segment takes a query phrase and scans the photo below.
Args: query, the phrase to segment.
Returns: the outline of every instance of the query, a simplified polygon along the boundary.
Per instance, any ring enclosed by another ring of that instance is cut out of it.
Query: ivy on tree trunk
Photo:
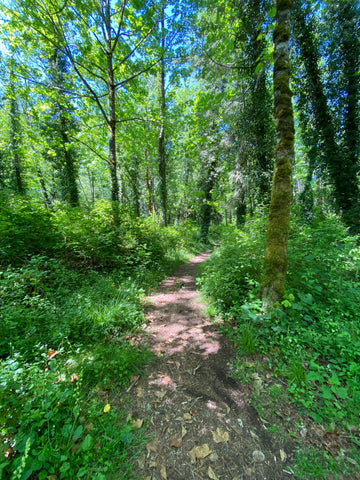
[[[276,25],[273,36],[274,46],[273,86],[274,90],[274,114],[276,122],[276,133],[277,141],[275,159],[275,166],[268,223],[266,253],[264,264],[264,271],[261,289],[261,298],[265,309],[281,300],[284,292],[287,267],[287,256],[291,198],[291,180],[292,162],[294,155],[294,123],[292,103],[292,93],[289,86],[290,74],[289,42],[290,36],[290,17],[292,4],[290,0],[276,0]]]

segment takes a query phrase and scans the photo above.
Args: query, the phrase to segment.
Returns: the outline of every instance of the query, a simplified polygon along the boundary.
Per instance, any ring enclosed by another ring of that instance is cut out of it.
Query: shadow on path
[[[248,401],[251,390],[234,379],[228,377],[229,363],[234,356],[229,340],[221,335],[218,329],[203,313],[204,308],[196,291],[197,266],[206,259],[211,252],[204,252],[176,270],[173,275],[161,284],[158,290],[148,297],[147,314],[148,323],[141,341],[155,353],[157,359],[148,368],[147,375],[139,379],[130,392],[132,404],[132,419],[148,419],[148,433],[151,438],[138,462],[134,466],[135,478],[147,480],[175,480],[194,479],[231,480],[280,480],[292,478],[286,469],[286,462],[278,444],[268,432],[263,422]],[[285,457],[290,458],[291,445]]]

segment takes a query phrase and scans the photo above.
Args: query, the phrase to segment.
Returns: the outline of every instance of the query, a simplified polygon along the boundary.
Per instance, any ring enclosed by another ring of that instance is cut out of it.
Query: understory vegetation
[[[198,247],[195,227],[190,223],[180,229],[160,227],[154,220],[141,221],[122,211],[120,226],[114,229],[110,204],[101,202],[91,211],[67,210],[62,206],[50,211],[38,204],[14,197],[3,208],[0,215],[0,247],[1,265],[0,316],[2,320],[2,333],[0,341],[0,420],[3,455],[0,464],[0,477],[16,480],[36,479],[98,479],[113,478],[126,479],[130,475],[132,462],[142,438],[141,431],[116,400],[116,392],[128,385],[134,375],[139,375],[144,364],[150,361],[150,353],[135,344],[131,335],[144,321],[142,297],[172,268]]]
[[[263,215],[250,219],[242,230],[228,228],[219,247],[205,265],[199,283],[210,300],[210,310],[224,318],[224,331],[232,339],[237,351],[237,358],[233,365],[233,376],[253,382],[255,372],[259,373],[266,387],[267,378],[274,378],[286,385],[286,393],[280,388],[266,404],[264,392],[254,392],[254,405],[263,419],[270,414],[279,395],[297,404],[302,414],[323,425],[326,431],[332,432],[345,431],[351,440],[353,449],[350,455],[355,464],[341,462],[341,451],[337,462],[325,452],[310,452],[299,455],[299,478],[329,478],[329,475],[342,474],[360,463],[358,429],[360,398],[360,332],[358,307],[360,300],[360,250],[357,237],[349,236],[347,231],[336,216],[319,212],[310,224],[304,224],[299,216],[293,215],[289,244],[289,259],[287,288],[285,299],[270,312],[264,312],[258,299],[265,244],[265,221]],[[314,466],[315,457],[319,462]]]
[[[318,445],[306,452],[299,446],[295,478],[332,480],[359,469],[360,359],[360,2],[356,0],[114,0],[5,0],[0,5],[0,421],[1,437],[0,478],[15,480],[127,480],[143,434],[139,424],[121,409],[117,393],[126,391],[152,356],[134,340],[145,321],[142,299],[156,284],[190,255],[216,246],[198,282],[209,302],[209,314],[221,316],[223,328],[236,347],[237,356],[231,374],[244,381],[255,379],[253,403],[261,420],[275,412],[280,399],[328,434],[348,439],[345,453],[340,445],[333,455]]]

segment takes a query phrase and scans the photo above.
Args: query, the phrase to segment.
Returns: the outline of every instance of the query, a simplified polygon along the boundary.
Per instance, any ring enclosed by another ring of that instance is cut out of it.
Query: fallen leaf
[[[211,480],[218,480],[218,478],[215,473],[211,467],[210,465],[208,468],[208,475]]]
[[[94,426],[95,425],[91,422],[85,426],[85,430],[89,432]]]
[[[182,435],[181,433],[182,439],[187,433],[187,431],[183,425],[182,428]]]
[[[142,454],[140,458],[138,460],[138,464],[140,469],[143,469],[145,466],[146,461],[146,457],[145,454]]]
[[[49,350],[47,353],[48,359],[51,359],[55,357],[58,353],[56,350]]]
[[[137,393],[137,397],[139,398],[143,398],[144,394],[144,391],[142,387],[139,387],[136,389]]]
[[[210,454],[211,454],[211,450],[209,448],[208,444],[204,444],[200,446],[195,446],[190,452],[189,450],[189,454],[192,460],[192,462],[194,462],[198,459],[202,459],[206,457]]]
[[[252,376],[255,382],[262,391],[263,388],[263,381],[261,377],[260,377],[258,373],[254,372]]]
[[[192,420],[192,417],[190,413],[185,413],[183,416],[184,419],[187,420]]]
[[[149,467],[152,468],[156,468],[157,466],[157,462],[153,460],[151,462],[150,460]]]
[[[75,444],[71,447],[71,451],[72,453],[76,453],[79,449],[80,448],[80,444],[77,443]]]
[[[47,479],[48,480],[57,480],[57,476],[55,475],[50,475],[46,477]]]
[[[170,437],[169,441],[170,447],[179,448],[182,446],[182,436],[176,434],[171,437]]]
[[[282,462],[283,462],[287,459],[287,455],[284,450],[280,449],[280,457]]]
[[[157,452],[160,445],[160,441],[155,439],[147,443],[146,448],[149,454],[151,453],[155,453]]]
[[[105,412],[103,413],[107,413],[109,412],[111,408],[110,404],[106,404],[104,407],[103,411]]]
[[[251,430],[250,429],[250,434],[252,437],[253,438],[256,440],[260,439],[259,438],[257,434]]]
[[[218,461],[219,458],[216,452],[213,452],[209,457],[210,461],[214,462]]]
[[[176,361],[175,364],[178,369],[180,368],[180,362]]]
[[[142,419],[137,419],[132,422],[132,426],[135,427],[139,429],[142,427],[143,423],[144,420]]]
[[[346,457],[349,462],[353,465],[358,465],[358,462],[355,460],[349,457]]]
[[[167,480],[167,476],[166,469],[165,465],[162,465],[160,471],[161,477],[165,480]]]
[[[223,431],[218,427],[216,431],[217,432],[212,432],[213,439],[215,442],[216,443],[220,443],[224,442],[229,441],[229,433],[225,431]]]

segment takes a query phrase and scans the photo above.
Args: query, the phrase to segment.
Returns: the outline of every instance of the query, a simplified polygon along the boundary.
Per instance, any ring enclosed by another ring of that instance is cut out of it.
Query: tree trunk
[[[214,157],[209,163],[208,168],[204,171],[203,188],[204,194],[202,207],[201,210],[201,239],[204,243],[208,243],[208,236],[211,220],[212,208],[212,191],[214,187],[215,183],[216,175],[216,160]]]
[[[159,83],[159,92],[160,114],[160,128],[158,140],[159,177],[159,181],[160,201],[162,222],[166,227],[168,222],[167,215],[167,189],[166,166],[165,133],[165,111],[166,107],[165,86],[165,61],[164,57],[165,53],[165,31],[164,10],[163,8],[161,19],[161,41],[162,57],[160,62]]]
[[[63,145],[64,157],[65,164],[63,167],[64,171],[62,173],[63,180],[65,193],[65,199],[74,207],[79,206],[80,203],[79,198],[79,192],[77,182],[77,169],[75,155],[70,144],[69,138],[67,132],[67,128],[65,116],[62,108],[60,104],[60,124],[62,141]]]
[[[106,67],[107,81],[108,95],[109,115],[107,120],[108,132],[109,163],[111,187],[111,200],[113,204],[114,218],[115,224],[117,224],[119,220],[119,205],[120,193],[117,168],[116,135],[116,87],[114,77],[112,38],[111,19],[111,9],[110,0],[106,0],[105,9],[105,28],[106,50],[106,59],[107,63]]]
[[[291,179],[292,161],[294,157],[294,122],[291,98],[292,93],[289,87],[290,67],[289,49],[291,0],[276,0],[276,25],[273,36],[274,48],[273,86],[274,90],[274,114],[276,122],[276,132],[277,142],[275,160],[275,165],[268,223],[266,252],[263,277],[261,288],[261,297],[263,305],[266,309],[281,300],[284,292],[287,266],[287,256],[291,198]]]
[[[9,87],[8,91],[10,99],[10,141],[13,165],[14,184],[16,192],[22,195],[25,193],[25,188],[23,180],[20,156],[20,134],[21,136],[20,128],[19,111],[17,98],[15,96],[14,73],[14,62],[11,58],[10,70]]]
[[[12,154],[15,185],[15,191],[21,195],[25,194],[25,189],[22,177],[21,165],[19,152],[20,144],[20,128],[18,115],[17,100],[11,96],[10,103],[10,141]]]
[[[39,166],[37,167],[37,171],[39,182],[44,199],[44,203],[46,208],[50,208],[51,206],[51,200],[49,196],[44,178],[41,170]]]
[[[305,68],[316,127],[319,133],[323,157],[330,176],[330,180],[334,187],[336,203],[340,212],[342,212],[345,223],[357,232],[359,228],[359,220],[354,209],[358,204],[360,195],[356,173],[357,166],[353,165],[353,158],[342,151],[336,141],[337,134],[322,81],[319,63],[319,54],[316,47],[313,34],[307,22],[299,0],[294,0],[294,6],[296,39],[300,47],[300,54]],[[350,108],[345,118],[345,128],[349,131],[354,127],[351,108],[353,95],[348,98]],[[354,145],[351,139],[347,150],[351,151]],[[351,84],[349,85],[350,93],[352,92]]]

